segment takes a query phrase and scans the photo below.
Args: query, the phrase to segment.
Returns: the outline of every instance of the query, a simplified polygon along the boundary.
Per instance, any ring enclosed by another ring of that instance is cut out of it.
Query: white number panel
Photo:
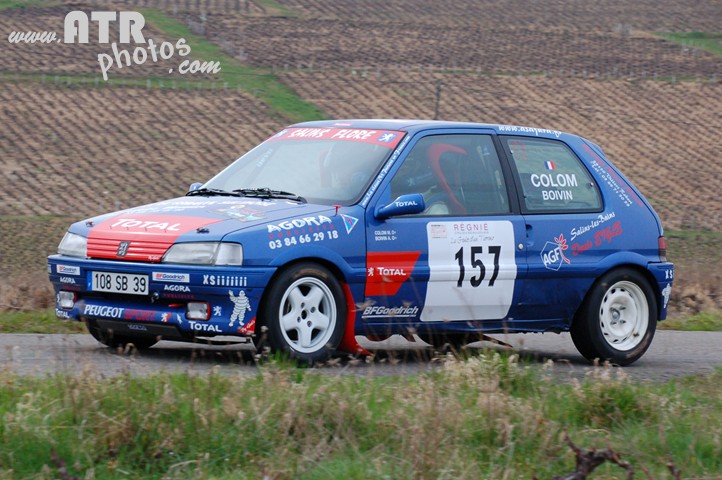
[[[515,240],[512,222],[506,221],[451,221],[447,222],[431,222],[427,224],[428,254],[430,277],[421,318],[424,322],[499,319],[507,315],[512,301],[517,270],[515,259]]]

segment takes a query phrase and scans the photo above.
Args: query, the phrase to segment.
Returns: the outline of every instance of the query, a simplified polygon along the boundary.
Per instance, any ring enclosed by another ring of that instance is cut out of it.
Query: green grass
[[[33,334],[57,334],[80,333],[86,332],[84,324],[79,322],[58,319],[55,315],[54,309],[39,311],[20,311],[12,310],[0,312],[0,334],[16,333]]]
[[[60,478],[60,465],[79,478],[272,478],[276,479],[379,478],[407,479],[470,478],[549,478],[574,471],[574,456],[564,441],[565,433],[581,448],[611,448],[638,470],[647,469],[649,478],[671,478],[664,464],[670,459],[687,478],[711,477],[722,470],[721,371],[707,376],[691,377],[660,385],[639,384],[603,367],[582,382],[564,383],[497,353],[487,353],[464,360],[445,359],[435,372],[399,377],[325,375],[272,362],[262,365],[254,377],[174,374],[101,378],[88,374],[34,378],[0,374],[0,478]],[[614,465],[604,464],[590,478],[623,478],[623,471]]]
[[[234,58],[224,53],[219,46],[211,42],[204,37],[192,33],[187,26],[157,9],[144,9],[142,12],[147,22],[160,30],[171,38],[184,38],[192,49],[191,56],[202,61],[218,61],[221,65],[221,70],[217,75],[221,81],[226,83],[233,88],[239,87],[258,98],[287,120],[293,122],[322,119],[324,115],[316,106],[302,99],[291,89],[280,81],[277,77],[267,70],[248,66],[242,64]]]
[[[265,9],[267,14],[276,16],[293,17],[297,17],[298,13],[276,1],[277,0],[260,0],[256,3],[258,3]]]
[[[658,324],[660,329],[669,330],[698,331],[722,331],[722,314],[719,312],[703,312],[690,317],[678,319],[676,318],[670,318]]]
[[[722,33],[700,32],[661,32],[656,34],[669,41],[683,46],[701,49],[716,55],[722,55]]]
[[[60,0],[0,0],[0,11],[9,9],[22,8],[42,7],[46,6],[50,6],[60,4]]]

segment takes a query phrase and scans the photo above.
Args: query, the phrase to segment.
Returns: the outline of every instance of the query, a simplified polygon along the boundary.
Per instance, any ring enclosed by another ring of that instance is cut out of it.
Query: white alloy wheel
[[[314,353],[324,348],[334,333],[337,320],[336,302],[332,293],[328,286],[318,278],[310,277],[302,277],[291,284],[286,290],[280,302],[279,313],[281,332],[285,342],[297,352],[304,353]]]

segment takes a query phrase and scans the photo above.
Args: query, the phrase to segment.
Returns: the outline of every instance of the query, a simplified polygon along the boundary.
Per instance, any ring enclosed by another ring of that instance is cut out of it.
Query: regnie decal
[[[279,223],[280,224],[269,224],[267,227],[269,233],[288,231],[294,229],[315,226],[319,227],[324,224],[332,224],[332,221],[329,217],[322,215],[310,217],[297,218]]]
[[[240,276],[226,275],[203,275],[203,285],[215,286],[230,287],[247,287],[247,277]]]
[[[72,275],[76,276],[80,275],[80,267],[74,266],[70,266],[62,265],[58,264],[57,266],[56,264],[56,272],[60,274],[67,275]]]
[[[59,279],[61,283],[68,284],[76,284],[76,282],[74,278],[66,276],[63,276]]]
[[[123,316],[124,308],[86,304],[84,308],[83,314],[86,315],[106,317],[115,318],[122,318]]]
[[[190,275],[183,273],[157,272],[152,272],[152,280],[157,282],[178,283],[190,283]]]
[[[230,318],[229,326],[233,326],[237,318],[239,325],[243,324],[246,312],[251,310],[250,302],[246,295],[244,291],[241,290],[237,296],[233,293],[232,289],[228,291],[230,300],[234,303],[234,308]]]

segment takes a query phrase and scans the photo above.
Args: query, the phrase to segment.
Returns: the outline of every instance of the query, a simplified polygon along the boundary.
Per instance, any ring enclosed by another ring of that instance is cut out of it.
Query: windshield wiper
[[[198,188],[200,189],[193,190],[186,193],[186,196],[193,196],[197,195],[210,196],[239,196],[239,193],[229,192],[224,190],[212,188]]]
[[[306,199],[301,196],[290,192],[278,190],[272,190],[268,188],[245,188],[241,189],[236,189],[232,192],[238,194],[248,197],[252,197],[265,199],[269,199],[273,198],[278,199],[286,199],[296,201],[303,203],[307,203]]]

